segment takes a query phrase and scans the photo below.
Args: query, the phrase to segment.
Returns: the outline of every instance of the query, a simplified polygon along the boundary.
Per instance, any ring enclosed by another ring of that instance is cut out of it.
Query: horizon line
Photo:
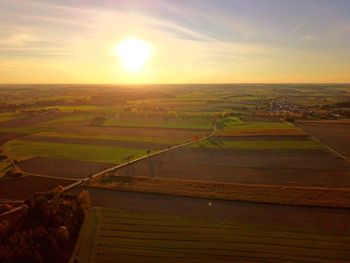
[[[350,83],[350,82],[221,82],[215,83],[211,82],[207,83],[203,82],[185,82],[183,83],[0,83],[0,86],[7,85],[14,85],[12,86],[19,85],[73,85],[98,85],[102,86],[103,85],[112,86],[116,85],[135,86],[140,86],[142,85],[146,86],[157,85],[238,85],[265,84],[277,85],[281,84],[288,85],[298,85],[302,84],[307,85],[330,85],[328,84],[337,85],[349,85]]]

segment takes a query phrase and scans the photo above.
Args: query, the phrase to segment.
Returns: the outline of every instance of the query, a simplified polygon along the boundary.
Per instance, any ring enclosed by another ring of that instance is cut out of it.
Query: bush
[[[57,191],[42,193],[37,193],[26,199],[25,203],[28,209],[24,209],[22,214],[10,227],[7,221],[0,222],[0,262],[29,262],[63,262],[67,260],[67,250],[72,250],[75,241],[79,233],[80,227],[84,216],[84,212],[76,195],[61,193]]]
[[[1,152],[0,153],[0,160],[4,160],[8,158],[7,157],[5,153]]]
[[[295,122],[295,118],[290,116],[289,116],[285,119],[287,122],[291,122],[291,123]]]
[[[23,175],[21,172],[16,169],[12,169],[8,171],[7,170],[6,176],[12,177],[15,178],[22,177]]]

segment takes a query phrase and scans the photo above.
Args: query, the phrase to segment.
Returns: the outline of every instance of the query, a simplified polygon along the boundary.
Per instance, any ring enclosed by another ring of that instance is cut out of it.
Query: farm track
[[[88,178],[81,180],[83,182],[81,183],[86,182],[92,179],[94,179],[105,174],[116,170],[141,161],[156,156],[185,147],[190,145],[196,143],[206,140],[211,137],[215,136],[216,131],[215,129],[210,133],[212,134],[203,137],[197,140],[192,140],[188,142],[183,143],[176,146],[173,146],[167,149],[161,150],[151,154],[134,159],[129,162],[118,165],[115,166],[104,170],[93,175]]]
[[[200,139],[195,141],[190,141],[176,146],[170,147],[172,148],[162,150],[152,154],[135,159],[129,162],[114,166],[103,170],[92,175],[87,178],[82,179],[74,178],[65,178],[48,176],[37,174],[29,174],[27,175],[57,179],[67,179],[74,180],[74,183],[70,184],[65,187],[64,188],[65,191],[70,190],[87,182],[92,179],[94,179],[103,175],[114,171],[123,168],[127,167],[132,164],[135,163],[145,160],[152,157],[161,155],[168,152],[173,151],[177,149],[185,147],[190,145],[207,139],[216,135],[216,130],[213,130],[211,134]],[[324,144],[324,143],[320,141],[320,143]],[[333,152],[332,150],[333,154],[336,154]]]
[[[75,181],[79,181],[80,179],[81,178],[76,178],[60,177],[56,176],[44,175],[36,173],[24,172],[26,171],[21,170],[21,173],[23,173],[25,177],[26,176],[32,176],[45,178],[52,179],[61,179]]]
[[[346,156],[350,156],[350,143],[349,145],[350,137],[350,125],[342,123],[341,124],[337,123],[319,122],[306,123],[302,122],[298,122],[296,125],[305,130],[305,132],[321,141],[324,145],[330,147],[331,152],[333,149],[336,153],[337,151],[336,155],[341,154],[339,155]]]
[[[350,160],[345,156],[340,153],[335,149],[331,146],[325,142],[319,139],[312,135],[310,135],[310,139],[311,138],[317,142],[321,143],[323,145],[332,153],[336,156],[344,160],[345,161],[350,163]]]

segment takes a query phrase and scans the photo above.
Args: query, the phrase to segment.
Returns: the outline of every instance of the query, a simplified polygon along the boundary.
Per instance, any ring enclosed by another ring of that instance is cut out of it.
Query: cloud
[[[175,2],[164,2],[161,8],[162,12],[150,12],[149,15],[156,17],[162,21],[167,21],[167,22],[193,32],[195,32],[205,38],[227,41],[233,41],[240,37],[246,37],[254,35],[255,33],[251,26],[249,26],[245,23],[237,18],[232,17],[206,10],[207,11],[190,9],[183,5],[176,5]]]
[[[313,35],[304,35],[306,36],[302,36],[304,37],[302,38],[304,42],[313,42],[317,40],[317,38]]]
[[[4,38],[0,39],[0,47],[3,46],[17,47],[26,45],[26,44],[35,42],[37,39],[34,35],[23,33],[16,33]]]
[[[298,33],[305,27],[306,23],[307,22],[302,22],[298,24],[297,25],[294,29],[293,31],[294,33]]]
[[[297,25],[294,29],[293,32],[297,37],[297,38],[302,40],[303,42],[308,43],[313,42],[317,40],[317,37],[313,34],[308,32],[312,31],[307,27],[310,27],[310,23],[308,23],[304,21],[298,24]]]

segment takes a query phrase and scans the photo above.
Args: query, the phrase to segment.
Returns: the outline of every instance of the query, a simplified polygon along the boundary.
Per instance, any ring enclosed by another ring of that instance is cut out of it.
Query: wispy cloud
[[[42,76],[45,66],[50,65],[50,69],[65,74],[72,72],[69,76],[79,76],[85,80],[93,77],[97,71],[103,81],[117,81],[125,77],[118,67],[118,61],[113,52],[116,43],[128,35],[135,35],[152,43],[155,50],[148,73],[156,83],[158,79],[183,80],[208,76],[208,71],[228,79],[233,69],[248,77],[255,75],[252,69],[265,73],[271,68],[271,78],[279,68],[289,72],[300,72],[303,65],[311,65],[317,61],[324,65],[338,61],[332,68],[349,66],[350,20],[347,10],[350,6],[343,1],[337,1],[337,5],[318,0],[298,1],[283,1],[278,4],[263,0],[220,0],[216,1],[208,0],[139,0],[135,1],[125,0],[0,0],[0,58],[9,62],[0,64],[1,72],[20,71],[27,67],[35,68],[38,78]],[[286,59],[294,63],[285,63]]]
[[[37,39],[34,35],[23,33],[16,33],[7,37],[0,39],[0,47],[3,46],[17,47],[26,45],[26,44],[35,42]]]
[[[312,35],[306,35],[304,36],[303,37],[303,41],[306,42],[313,42],[317,40],[318,39],[314,36]]]
[[[305,27],[306,23],[307,22],[300,22],[302,23],[298,23],[295,27],[293,31],[293,33],[298,33]]]

